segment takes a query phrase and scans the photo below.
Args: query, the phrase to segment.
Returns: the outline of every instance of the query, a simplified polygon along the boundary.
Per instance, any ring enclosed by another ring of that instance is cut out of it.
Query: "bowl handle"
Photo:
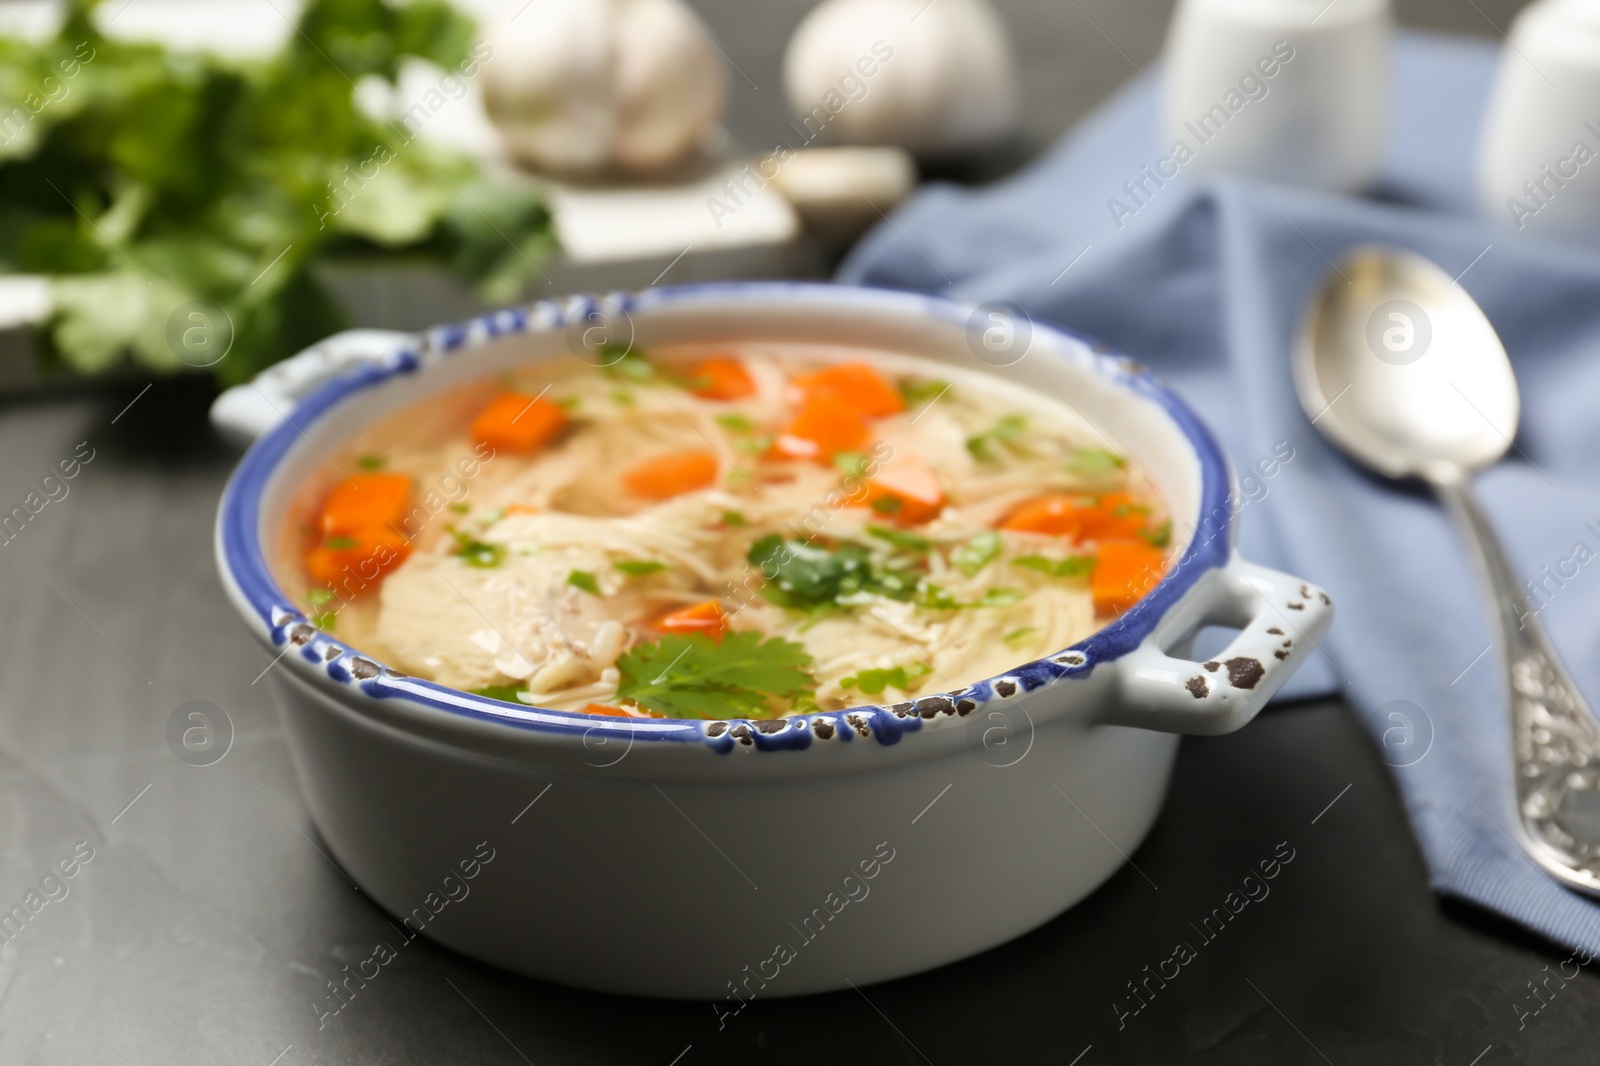
[[[1216,735],[1234,731],[1250,721],[1310,654],[1332,623],[1333,605],[1325,591],[1297,578],[1247,562],[1235,555],[1225,567],[1207,572],[1167,614],[1142,646],[1116,661],[1114,696],[1101,722],[1183,734]],[[1204,663],[1170,656],[1164,650],[1206,625],[1224,625],[1241,629],[1226,650]]]
[[[325,382],[362,362],[378,363],[415,341],[415,334],[387,330],[356,329],[339,332],[261,372],[250,381],[230,388],[220,394],[209,409],[212,424],[227,441],[246,448],[251,442],[284,420],[301,399]]]

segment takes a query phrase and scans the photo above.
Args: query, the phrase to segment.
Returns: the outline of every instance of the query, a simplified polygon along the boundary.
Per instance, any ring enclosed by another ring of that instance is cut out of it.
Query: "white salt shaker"
[[[1515,230],[1556,235],[1593,242],[1600,241],[1600,0],[1539,0],[1522,11],[1514,20],[1488,107],[1479,147],[1478,190],[1484,213]]]
[[[1161,118],[1169,170],[1224,172],[1338,192],[1357,191],[1377,175],[1386,134],[1392,20],[1388,0],[1180,0],[1168,32]]]

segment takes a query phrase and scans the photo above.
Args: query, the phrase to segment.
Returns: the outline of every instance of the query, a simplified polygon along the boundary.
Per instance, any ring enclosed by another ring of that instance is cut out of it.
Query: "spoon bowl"
[[[1493,328],[1471,297],[1446,273],[1430,261],[1407,251],[1371,245],[1355,249],[1327,279],[1305,320],[1294,362],[1296,387],[1301,403],[1319,429],[1352,457],[1390,477],[1427,476],[1445,464],[1458,470],[1477,470],[1498,460],[1510,446],[1519,422],[1519,395],[1509,359]]]

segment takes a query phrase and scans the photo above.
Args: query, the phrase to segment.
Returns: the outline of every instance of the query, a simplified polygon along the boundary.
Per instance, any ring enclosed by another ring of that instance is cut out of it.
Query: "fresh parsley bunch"
[[[232,324],[231,350],[213,369],[223,383],[238,382],[345,324],[313,269],[330,254],[412,249],[433,257],[479,283],[490,300],[512,299],[551,242],[547,212],[524,188],[491,185],[469,159],[416,140],[399,124],[376,121],[355,106],[355,85],[366,77],[393,82],[402,57],[421,57],[457,74],[473,61],[473,25],[443,0],[390,4],[380,0],[309,0],[283,51],[268,60],[235,61],[106,38],[90,19],[98,0],[71,0],[59,35],[44,44],[0,39],[0,271],[50,275],[56,307],[40,338],[47,360],[83,374],[102,372],[131,357],[153,371],[184,370],[169,327],[175,311],[196,300],[220,306]]]

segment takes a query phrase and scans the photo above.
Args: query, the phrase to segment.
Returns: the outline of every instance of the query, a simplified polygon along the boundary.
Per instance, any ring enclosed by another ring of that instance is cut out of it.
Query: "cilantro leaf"
[[[844,541],[832,549],[796,539],[785,540],[778,534],[768,534],[753,543],[746,560],[759,568],[766,579],[761,595],[778,606],[810,611],[859,603],[865,596],[874,595],[904,601],[913,597],[920,577],[914,573],[872,564],[870,551],[863,545]]]
[[[716,421],[721,425],[732,432],[746,434],[755,432],[756,426],[747,416],[737,413],[724,413],[716,416]]]
[[[773,703],[775,699],[798,705],[813,698],[816,683],[806,668],[813,660],[802,645],[779,637],[764,638],[760,633],[738,631],[725,634],[720,643],[704,634],[670,635],[636,646],[616,662],[620,675],[617,696],[674,718],[771,717],[783,709]]]
[[[970,577],[974,576],[997,558],[1001,547],[1001,540],[998,532],[991,530],[975,534],[968,542],[951,553],[950,560],[952,565],[964,575]]]
[[[580,589],[592,595],[598,596],[602,594],[596,576],[590,572],[579,570],[573,570],[568,575],[567,584]]]

